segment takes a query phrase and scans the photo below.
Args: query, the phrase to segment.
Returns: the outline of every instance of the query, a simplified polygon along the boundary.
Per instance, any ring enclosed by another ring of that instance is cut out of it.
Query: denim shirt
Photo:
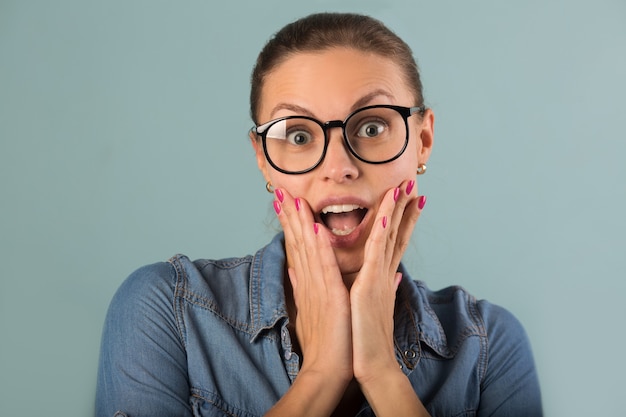
[[[292,349],[283,286],[285,257],[283,235],[279,234],[265,247],[252,256],[219,260],[200,260],[193,262],[180,254],[167,262],[146,266],[133,273],[121,286],[112,300],[104,327],[97,385],[96,412],[97,417],[262,416],[284,395],[298,374],[300,359]],[[411,280],[402,266],[403,278],[396,297],[394,338],[397,361],[431,416],[542,416],[538,381],[530,346],[522,326],[509,312],[485,301],[478,301],[460,287],[451,287],[434,293],[421,282]],[[358,416],[374,416],[371,408],[364,402]],[[333,346],[328,346],[328,355],[333,355]]]

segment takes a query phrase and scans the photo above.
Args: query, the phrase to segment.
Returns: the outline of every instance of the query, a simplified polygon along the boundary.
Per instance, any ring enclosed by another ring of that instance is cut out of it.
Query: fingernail
[[[274,201],[273,203],[274,209],[277,215],[280,214],[281,208],[280,202],[275,200]]]
[[[402,279],[403,275],[402,273],[398,272],[396,275],[396,287],[398,286]]]
[[[394,191],[394,201],[396,201],[397,203],[400,193],[400,188],[396,188]]]
[[[300,209],[300,200],[301,199],[297,198],[295,200],[295,206],[297,211],[301,210]]]
[[[415,184],[415,181],[411,179],[407,185],[406,190],[406,194],[409,195],[413,189]]]
[[[383,228],[386,228],[387,224],[387,216],[384,216],[382,219],[382,224]]]
[[[318,223],[314,223],[313,227],[314,229],[315,234],[317,235],[319,231],[319,225]]]
[[[427,199],[425,195],[423,195],[419,197],[418,203],[418,207],[421,211],[424,207]]]
[[[284,200],[284,196],[283,192],[279,189],[277,189],[276,188],[275,193],[277,197],[281,204]]]

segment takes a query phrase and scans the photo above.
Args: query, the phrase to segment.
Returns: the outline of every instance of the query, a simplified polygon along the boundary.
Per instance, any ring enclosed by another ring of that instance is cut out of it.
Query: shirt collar
[[[449,348],[448,341],[442,325],[435,311],[431,308],[428,296],[429,291],[423,282],[412,279],[401,263],[399,270],[403,275],[397,294],[394,322],[395,324],[394,335],[396,343],[401,350],[421,349],[420,342],[428,346],[442,357],[451,357],[452,353]]]

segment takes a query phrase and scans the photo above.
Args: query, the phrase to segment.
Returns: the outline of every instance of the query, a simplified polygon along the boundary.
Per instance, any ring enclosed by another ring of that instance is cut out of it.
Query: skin
[[[396,292],[401,276],[396,272],[420,213],[415,175],[418,165],[427,162],[432,147],[434,116],[429,109],[423,116],[416,114],[409,118],[409,144],[402,156],[389,163],[378,165],[364,163],[354,158],[344,146],[341,129],[331,129],[329,147],[324,161],[313,171],[300,175],[283,174],[273,169],[266,161],[261,143],[250,136],[259,168],[266,180],[272,183],[276,191],[275,209],[284,231],[289,281],[284,284],[292,335],[302,359],[301,369],[292,387],[267,415],[354,415],[364,395],[378,416],[424,416],[428,414],[396,361],[393,340],[393,317]],[[333,48],[320,52],[294,54],[271,72],[264,83],[258,116],[261,123],[287,115],[310,115],[322,121],[343,119],[357,108],[373,104],[416,105],[413,93],[403,79],[401,69],[392,61],[381,56],[347,48]],[[347,236],[335,236],[325,226],[318,215],[324,206],[355,203],[368,208],[366,216],[356,230]]]

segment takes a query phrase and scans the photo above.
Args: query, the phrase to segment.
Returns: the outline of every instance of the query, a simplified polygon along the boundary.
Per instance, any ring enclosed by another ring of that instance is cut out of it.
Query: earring
[[[268,181],[265,187],[267,192],[271,194],[275,193],[274,192],[274,188],[271,183],[272,182]]]
[[[417,175],[421,175],[425,173],[427,169],[427,166],[424,164],[419,164],[418,168],[417,169]]]

